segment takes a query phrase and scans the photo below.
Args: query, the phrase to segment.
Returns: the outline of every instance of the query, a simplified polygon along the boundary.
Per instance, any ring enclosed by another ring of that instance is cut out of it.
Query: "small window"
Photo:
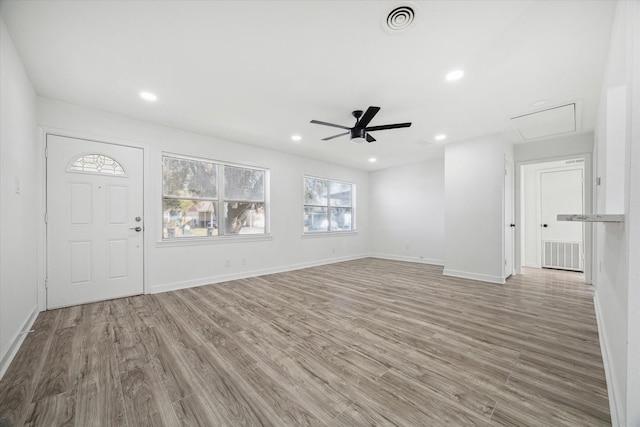
[[[126,175],[122,166],[113,158],[100,154],[88,154],[79,158],[70,164],[68,170],[74,172],[93,173],[111,175],[122,176]]]
[[[304,218],[303,233],[343,232],[355,230],[354,204],[355,184],[310,177],[304,177]]]

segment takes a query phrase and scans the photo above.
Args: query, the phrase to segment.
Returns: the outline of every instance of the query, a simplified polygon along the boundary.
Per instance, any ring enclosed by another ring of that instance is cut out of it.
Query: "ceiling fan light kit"
[[[368,125],[381,108],[379,107],[371,106],[364,112],[361,110],[356,110],[351,113],[356,120],[356,124],[352,127],[345,126],[316,120],[311,120],[310,123],[340,128],[348,131],[322,139],[326,141],[342,136],[349,135],[352,142],[359,143],[366,141],[370,143],[377,140],[368,133],[374,131],[411,127],[411,122],[402,123],[368,127]]]

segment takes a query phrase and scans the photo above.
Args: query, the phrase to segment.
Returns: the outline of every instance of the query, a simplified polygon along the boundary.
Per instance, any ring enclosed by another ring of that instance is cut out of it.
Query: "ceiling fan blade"
[[[366,134],[366,141],[370,143],[376,141],[376,139],[371,136],[372,135]]]
[[[311,120],[310,123],[317,124],[334,127],[343,129],[350,130],[351,128],[349,127],[331,123],[319,121],[317,120]]]
[[[360,119],[356,125],[356,128],[363,128],[367,126],[367,125],[373,118],[378,112],[380,109],[380,107],[370,106],[364,114]]]
[[[392,124],[386,125],[376,126],[365,128],[366,132],[382,130],[393,129],[399,128],[410,127],[411,126],[411,122],[406,123]]]
[[[325,138],[321,139],[325,141],[326,141],[339,137],[347,135],[351,134],[349,133],[351,132],[347,132],[343,133],[332,136]]]

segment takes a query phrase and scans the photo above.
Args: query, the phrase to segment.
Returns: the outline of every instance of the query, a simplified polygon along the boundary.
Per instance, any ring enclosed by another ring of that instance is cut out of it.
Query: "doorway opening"
[[[519,222],[521,226],[518,231],[519,270],[523,275],[532,269],[545,269],[562,270],[582,275],[585,282],[590,283],[591,277],[591,236],[590,229],[582,223],[558,221],[556,215],[574,213],[579,214],[590,213],[591,198],[585,183],[590,181],[590,158],[584,155],[571,158],[521,164],[519,168]]]

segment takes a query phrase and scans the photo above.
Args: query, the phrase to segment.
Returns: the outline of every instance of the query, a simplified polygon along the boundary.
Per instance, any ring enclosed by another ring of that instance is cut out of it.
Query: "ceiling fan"
[[[363,110],[355,110],[352,113],[356,120],[355,126],[351,127],[315,120],[311,120],[310,123],[318,124],[328,126],[335,127],[347,130],[347,132],[342,133],[322,139],[325,141],[342,136],[349,135],[352,142],[360,143],[366,141],[370,143],[376,141],[368,132],[383,130],[408,127],[411,127],[411,122],[367,127],[367,126],[380,109],[380,107],[370,106],[363,114]]]

